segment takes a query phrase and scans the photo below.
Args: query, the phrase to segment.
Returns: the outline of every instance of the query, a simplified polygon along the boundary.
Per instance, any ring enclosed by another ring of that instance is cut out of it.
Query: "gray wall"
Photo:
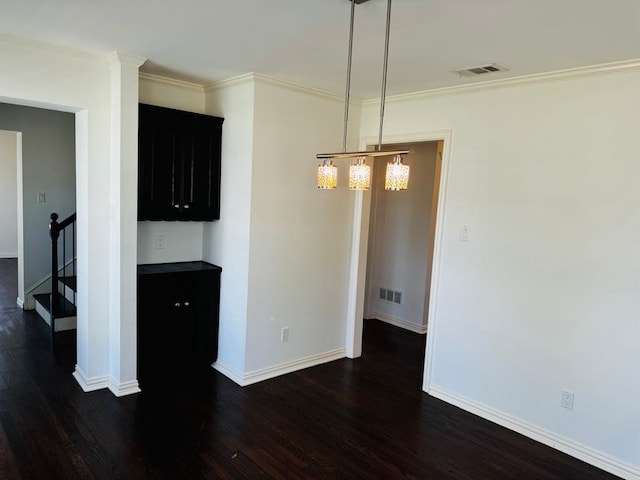
[[[0,103],[0,130],[5,130],[22,132],[23,199],[24,223],[24,282],[27,289],[36,282],[50,273],[50,242],[48,234],[49,215],[56,211],[62,219],[75,211],[75,115],[71,113]],[[38,192],[44,192],[46,196],[46,203],[37,203]]]
[[[17,137],[17,133],[0,130],[0,258],[16,257],[18,252],[17,239],[17,155],[16,149]]]

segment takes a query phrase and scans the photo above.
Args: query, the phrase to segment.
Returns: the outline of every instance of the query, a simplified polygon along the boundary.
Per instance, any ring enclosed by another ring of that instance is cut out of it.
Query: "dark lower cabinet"
[[[138,266],[138,378],[142,389],[158,387],[162,388],[174,386],[184,379],[209,367],[217,359],[219,314],[219,296],[221,268],[205,262],[179,262]]]
[[[221,144],[223,118],[143,104],[139,104],[139,125],[138,220],[210,221],[219,219],[220,207]]]

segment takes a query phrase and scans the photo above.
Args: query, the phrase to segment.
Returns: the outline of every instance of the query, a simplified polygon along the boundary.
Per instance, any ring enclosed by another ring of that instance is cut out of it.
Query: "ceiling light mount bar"
[[[383,151],[377,150],[372,151],[343,152],[328,153],[324,153],[318,154],[316,156],[317,159],[340,159],[344,158],[367,157],[373,157],[392,156],[409,154],[411,150],[387,150]]]

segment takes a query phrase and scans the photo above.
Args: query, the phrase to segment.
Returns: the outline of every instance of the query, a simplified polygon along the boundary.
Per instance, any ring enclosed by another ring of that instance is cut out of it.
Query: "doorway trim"
[[[362,353],[362,337],[367,257],[368,247],[369,217],[371,202],[371,192],[355,191],[349,274],[346,332],[346,353],[348,358],[359,358]],[[429,295],[429,331],[434,332],[437,309],[437,291],[439,284],[439,274],[443,229],[446,207],[446,188],[448,183],[449,161],[453,135],[453,129],[444,129],[410,134],[387,135],[384,139],[384,143],[410,143],[436,141],[444,141],[442,167],[439,185],[438,204],[436,219],[435,237],[431,283]],[[427,334],[424,375],[422,389],[427,392],[431,377],[431,366],[433,354],[434,335]],[[368,145],[377,144],[378,138],[373,136],[360,138],[360,150],[365,150]]]

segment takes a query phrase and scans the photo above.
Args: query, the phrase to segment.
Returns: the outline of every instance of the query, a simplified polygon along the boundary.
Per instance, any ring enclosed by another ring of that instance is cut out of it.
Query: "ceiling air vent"
[[[490,64],[474,67],[460,69],[453,72],[457,74],[461,77],[468,77],[480,75],[497,72],[508,71],[507,68],[494,63]]]

